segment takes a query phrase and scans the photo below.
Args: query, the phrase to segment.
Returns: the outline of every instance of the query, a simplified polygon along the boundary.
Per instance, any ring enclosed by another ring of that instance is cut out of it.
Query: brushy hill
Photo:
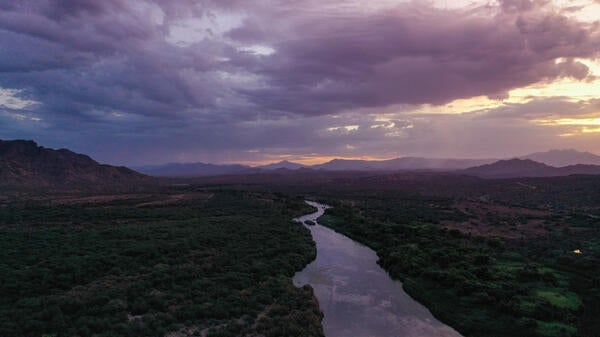
[[[10,141],[0,141],[0,186],[29,187],[83,188],[96,189],[131,186],[139,184],[152,182],[152,178],[139,173],[125,167],[118,167],[100,164],[88,156],[75,153],[66,149],[55,150],[42,147],[33,141],[18,140]]]

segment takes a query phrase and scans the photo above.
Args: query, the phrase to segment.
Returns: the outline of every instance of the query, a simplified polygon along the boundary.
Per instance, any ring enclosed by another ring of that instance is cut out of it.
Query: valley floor
[[[321,311],[310,287],[295,288],[291,277],[315,258],[315,245],[308,230],[290,219],[314,211],[303,202],[305,198],[334,206],[318,222],[372,248],[379,257],[379,264],[395,279],[402,280],[406,292],[429,308],[436,317],[467,337],[523,336],[540,337],[600,337],[600,221],[600,178],[580,176],[556,178],[488,180],[433,174],[352,175],[319,175],[275,179],[265,176],[221,177],[127,193],[110,194],[5,192],[0,197],[0,336],[323,336]]]

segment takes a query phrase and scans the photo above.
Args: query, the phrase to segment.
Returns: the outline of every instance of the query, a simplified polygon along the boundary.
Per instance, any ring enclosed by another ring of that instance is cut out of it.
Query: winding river
[[[312,286],[324,315],[323,326],[326,337],[385,337],[389,336],[416,337],[461,337],[458,332],[434,318],[429,310],[405,293],[400,282],[392,280],[388,274],[377,264],[378,257],[373,250],[317,223],[313,226],[305,226],[310,229],[317,248],[317,258],[294,276],[294,285],[299,286],[307,284]],[[306,202],[319,210],[315,213],[303,216],[294,220],[303,223],[308,220],[315,222],[324,213],[327,206],[313,202]]]

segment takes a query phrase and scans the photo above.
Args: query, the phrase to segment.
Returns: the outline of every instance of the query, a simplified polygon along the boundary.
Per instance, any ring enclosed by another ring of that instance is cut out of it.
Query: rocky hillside
[[[125,167],[118,167],[100,164],[87,156],[64,149],[56,150],[46,148],[39,146],[33,141],[18,140],[10,141],[0,141],[0,186],[33,187],[52,187],[67,188],[74,187],[95,189],[132,186],[138,184],[151,182],[152,178],[139,173]]]

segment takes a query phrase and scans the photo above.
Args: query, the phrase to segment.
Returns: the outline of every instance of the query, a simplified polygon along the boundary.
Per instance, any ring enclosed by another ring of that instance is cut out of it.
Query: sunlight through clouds
[[[562,119],[548,120],[538,120],[533,122],[543,125],[574,125],[583,126],[600,125],[600,118],[583,118],[579,119],[569,118],[560,118]]]
[[[525,87],[511,90],[509,94],[510,98],[514,101],[522,101],[532,97],[555,97],[562,96],[574,100],[599,97],[600,89],[600,59],[593,60],[589,59],[576,59],[575,61],[579,62],[588,67],[590,72],[588,80],[579,80],[571,78],[562,78],[557,80],[538,83]]]
[[[20,97],[21,90],[11,89],[5,89],[0,87],[0,108],[5,108],[19,110],[29,108],[39,103],[31,100],[25,99]]]
[[[0,10],[0,42],[12,48],[0,52],[0,85],[1,133],[23,138],[36,138],[52,146],[68,147],[73,142],[105,162],[145,164],[186,158],[196,161],[264,161],[275,155],[317,158],[366,156],[384,158],[401,155],[474,156],[501,156],[516,144],[527,144],[527,150],[538,151],[567,146],[599,151],[598,125],[591,122],[600,112],[600,30],[597,0],[516,1],[469,1],[352,0],[242,1],[190,0],[172,2],[109,0],[81,7],[23,0],[17,5],[9,3]],[[115,153],[97,146],[99,142],[129,144],[137,151],[127,154]],[[44,127],[34,134],[25,124],[34,124],[36,117]],[[178,148],[178,158],[169,149]]]

